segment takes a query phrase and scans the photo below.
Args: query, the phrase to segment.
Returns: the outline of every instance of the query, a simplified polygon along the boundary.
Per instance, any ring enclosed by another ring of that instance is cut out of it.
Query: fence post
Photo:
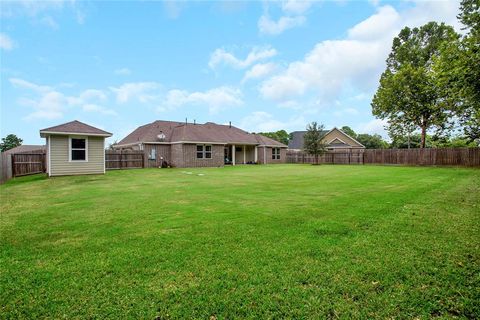
[[[142,168],[145,168],[145,152],[143,152],[142,155]]]
[[[119,162],[119,169],[122,169],[123,163],[122,155],[123,151],[121,149],[120,153]]]
[[[12,172],[12,177],[15,177],[16,176],[15,167],[15,154],[11,154],[11,158]]]

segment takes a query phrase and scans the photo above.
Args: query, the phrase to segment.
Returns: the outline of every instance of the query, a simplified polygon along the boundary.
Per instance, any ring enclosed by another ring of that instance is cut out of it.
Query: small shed
[[[112,134],[76,120],[64,124],[40,130],[40,136],[46,139],[46,158],[47,172],[49,176],[73,175],[94,174],[101,174],[105,173],[105,138],[113,136]]]

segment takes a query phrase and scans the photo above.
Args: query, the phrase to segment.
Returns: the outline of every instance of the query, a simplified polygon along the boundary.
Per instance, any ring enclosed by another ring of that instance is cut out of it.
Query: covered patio
[[[233,144],[227,144],[224,148],[224,163],[227,165],[250,164],[254,164],[258,162],[258,150],[257,145]]]

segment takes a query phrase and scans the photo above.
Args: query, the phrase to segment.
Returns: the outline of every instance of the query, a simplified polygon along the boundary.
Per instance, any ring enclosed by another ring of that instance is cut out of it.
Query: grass
[[[332,166],[272,165],[201,169],[150,169],[108,172],[105,176],[64,177],[48,179],[41,175],[15,179],[0,187],[1,202],[0,239],[0,318],[141,318],[152,319],[185,318],[216,319],[249,318],[446,318],[480,318],[480,169],[368,166]]]

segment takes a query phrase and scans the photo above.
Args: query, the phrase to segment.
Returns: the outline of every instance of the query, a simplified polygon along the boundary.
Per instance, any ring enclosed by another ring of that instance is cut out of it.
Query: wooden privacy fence
[[[318,158],[318,164],[363,164],[363,152],[353,151],[355,152],[328,152]],[[311,164],[315,163],[315,158],[313,155],[307,154],[303,152],[293,151],[287,151],[286,160],[287,163],[304,163]]]
[[[480,166],[480,148],[452,148],[424,149],[417,148],[413,149],[367,149],[364,153],[364,164],[387,164],[410,165],[436,165],[440,166],[444,165],[449,166],[467,166],[471,167],[476,166]]]
[[[12,177],[11,154],[1,152],[0,155],[0,183],[3,183],[12,178]]]
[[[367,149],[362,152],[328,152],[319,158],[319,163],[330,164],[380,164],[387,165],[391,164],[402,165],[420,165],[451,166],[462,166],[475,167],[480,166],[480,148],[453,148],[423,149],[417,148],[415,149]],[[287,151],[286,163],[315,163],[314,156],[301,152]]]
[[[34,174],[46,172],[46,160],[45,153],[19,153],[11,155],[11,164],[12,176],[15,177]]]
[[[123,151],[107,150],[105,153],[105,166],[106,170],[121,169],[125,169],[144,168],[144,163],[145,155],[143,151]]]

